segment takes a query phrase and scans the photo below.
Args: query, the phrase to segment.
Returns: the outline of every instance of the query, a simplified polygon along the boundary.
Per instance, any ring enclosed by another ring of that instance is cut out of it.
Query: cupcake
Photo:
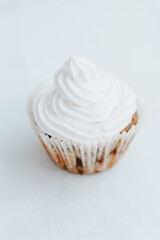
[[[31,121],[32,126],[49,155],[58,166],[71,172],[78,174],[90,174],[104,171],[114,165],[121,156],[123,155],[138,129],[140,124],[141,115],[140,106],[138,102],[136,94],[125,83],[106,71],[96,67],[96,65],[87,59],[76,57],[71,57],[55,74],[54,78],[40,84],[33,92],[30,97],[28,103],[28,111]]]

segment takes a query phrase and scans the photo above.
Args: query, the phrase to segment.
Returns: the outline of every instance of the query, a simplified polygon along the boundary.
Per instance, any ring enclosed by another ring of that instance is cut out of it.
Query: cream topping
[[[107,72],[96,67],[91,61],[77,57],[71,57],[56,73],[53,79],[47,81],[40,87],[37,90],[34,94],[32,100],[32,110],[35,121],[42,130],[49,135],[63,139],[68,139],[82,143],[102,140],[107,137],[111,137],[115,135],[125,128],[128,125],[137,109],[137,98],[134,92],[123,82]]]

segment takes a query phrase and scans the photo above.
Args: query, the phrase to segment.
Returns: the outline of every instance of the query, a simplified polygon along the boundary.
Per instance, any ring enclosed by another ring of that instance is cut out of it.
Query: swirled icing
[[[137,99],[136,95],[127,85],[127,84],[105,71],[96,67],[91,61],[77,57],[71,57],[56,73],[53,79],[47,81],[40,87],[35,92],[32,98],[32,111],[35,121],[42,131],[43,131],[49,135],[63,139],[70,139],[70,140],[83,143],[83,142],[98,141],[107,137],[111,137],[115,135],[128,125],[137,109]]]

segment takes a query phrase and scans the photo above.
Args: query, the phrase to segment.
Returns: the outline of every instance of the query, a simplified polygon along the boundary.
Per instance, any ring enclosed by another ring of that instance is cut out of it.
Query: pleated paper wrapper
[[[80,144],[71,140],[67,140],[59,139],[55,137],[52,137],[43,132],[35,122],[34,119],[31,108],[31,104],[28,104],[28,111],[30,118],[32,127],[38,135],[44,147],[50,156],[59,167],[66,169],[70,172],[81,174],[90,174],[103,171],[109,168],[117,162],[117,161],[125,152],[130,143],[140,126],[142,121],[142,107],[139,107],[138,114],[138,123],[130,128],[128,132],[124,131],[111,138],[107,138],[104,140],[97,143]]]

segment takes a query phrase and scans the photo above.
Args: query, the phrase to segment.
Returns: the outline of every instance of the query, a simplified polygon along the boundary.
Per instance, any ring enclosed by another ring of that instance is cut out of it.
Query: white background
[[[159,149],[160,119],[160,81],[159,77],[160,63],[160,1],[156,0],[119,1],[113,0],[107,1],[81,0],[77,1],[71,0],[42,1],[30,0],[26,1],[14,0],[0,0],[0,130],[1,134],[0,141],[0,240],[79,240],[83,239],[92,240],[137,240],[160,239],[160,153]],[[79,176],[71,174],[58,168],[50,159],[44,150],[35,134],[31,129],[25,107],[28,94],[37,83],[53,75],[56,69],[71,55],[86,57],[92,60],[100,67],[105,68],[127,82],[139,95],[145,106],[145,120],[143,126],[135,138],[128,151],[118,164],[107,172],[90,176]]]

